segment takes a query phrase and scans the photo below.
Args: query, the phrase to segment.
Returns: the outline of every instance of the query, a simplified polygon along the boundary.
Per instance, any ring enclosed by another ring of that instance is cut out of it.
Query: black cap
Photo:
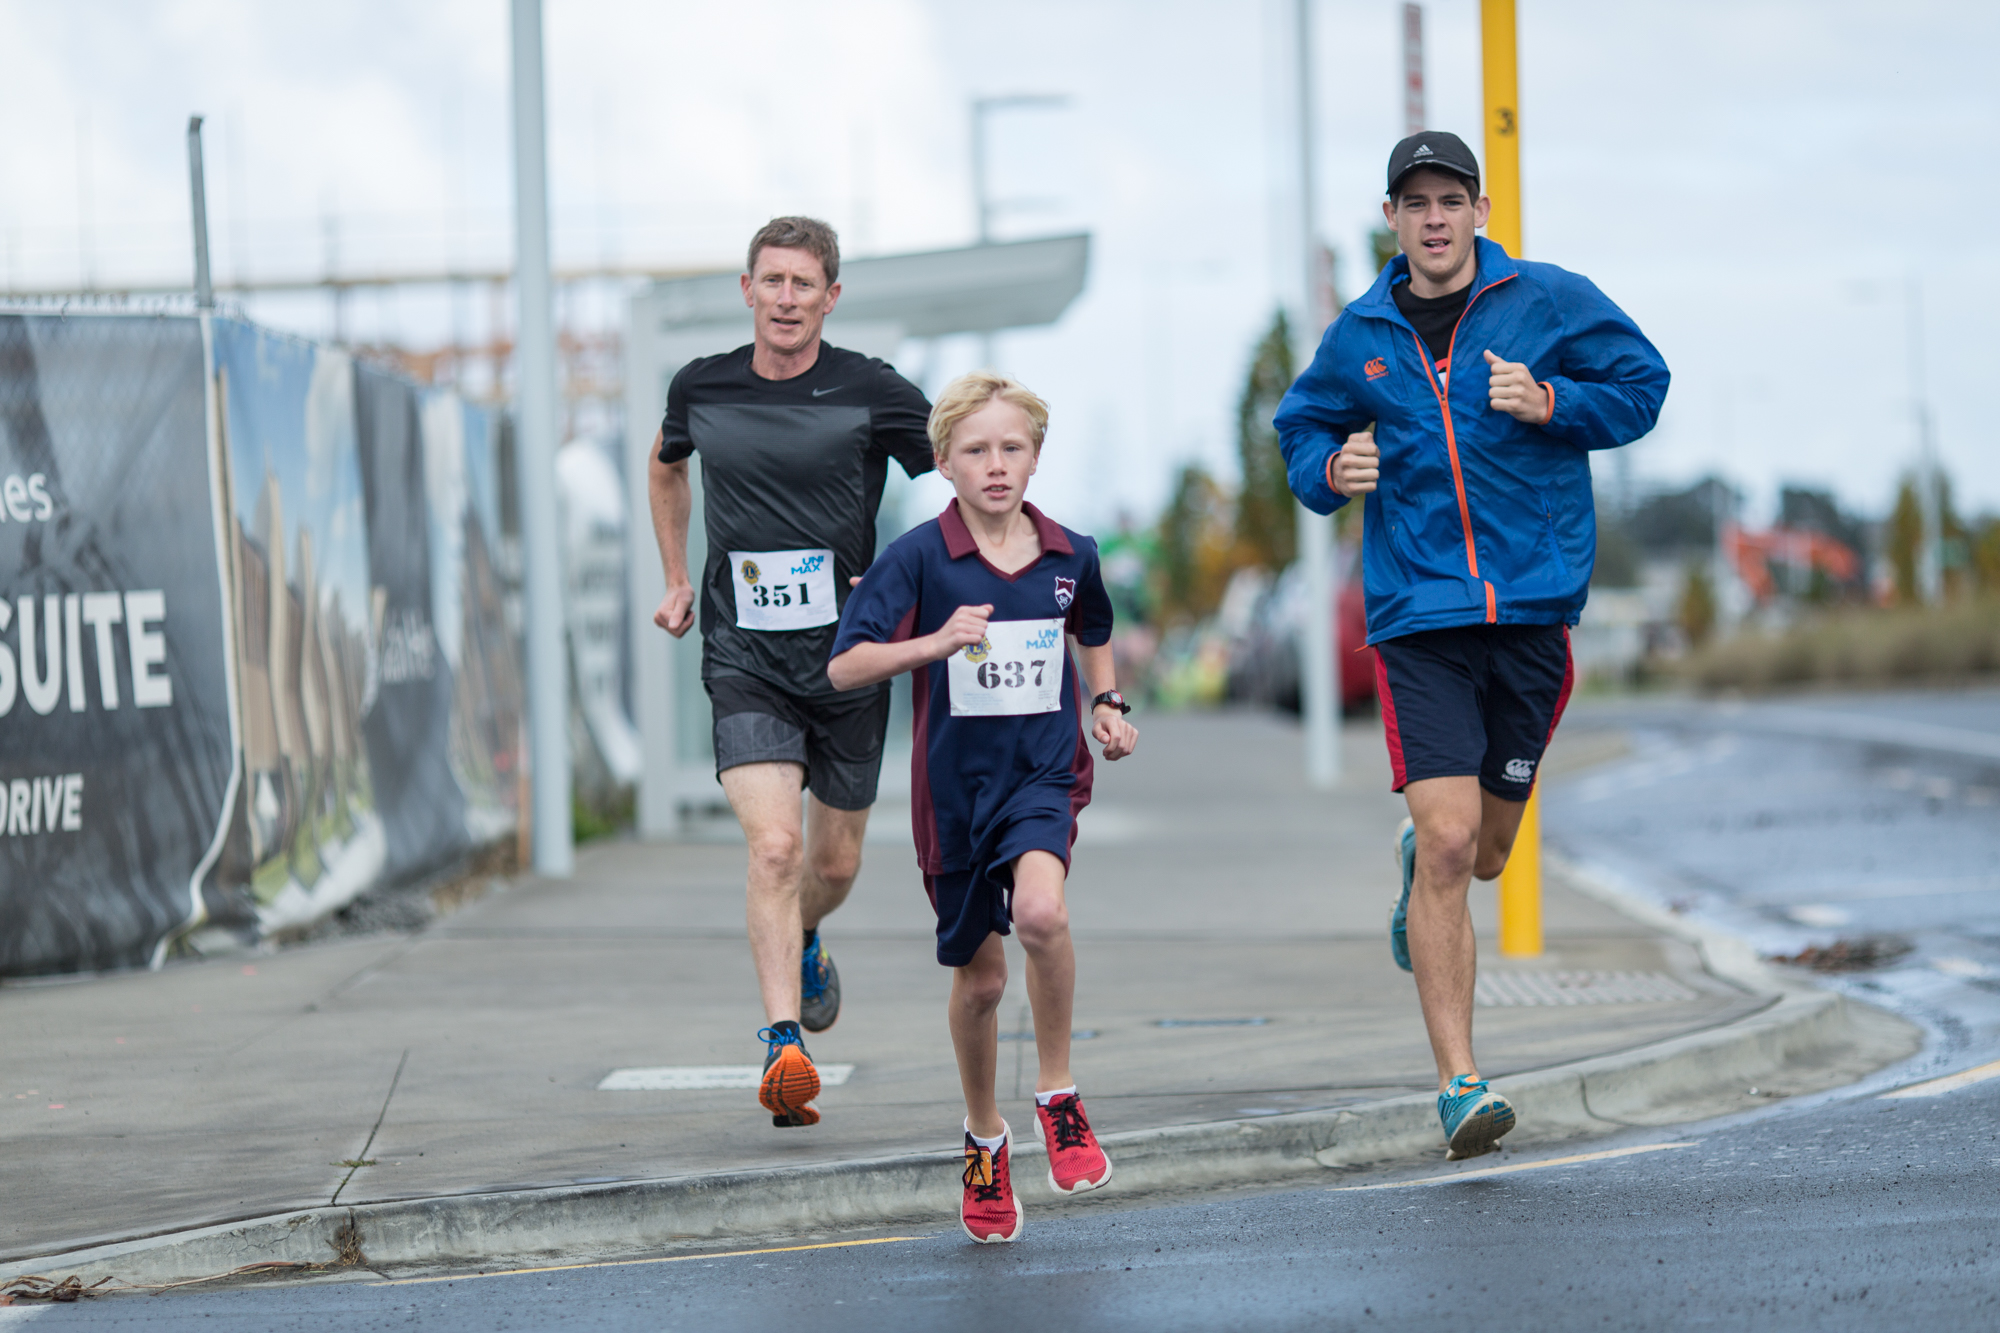
[[[1392,150],[1387,171],[1388,193],[1392,198],[1401,180],[1413,171],[1422,168],[1440,169],[1468,179],[1477,194],[1480,179],[1478,164],[1471,151],[1459,137],[1449,132],[1428,130],[1401,140]]]

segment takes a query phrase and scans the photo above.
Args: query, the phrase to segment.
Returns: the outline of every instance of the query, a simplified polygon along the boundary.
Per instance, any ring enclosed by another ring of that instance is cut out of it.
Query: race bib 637
[[[984,640],[956,651],[947,660],[947,679],[952,716],[1000,716],[1054,712],[1060,708],[1065,655],[1063,619],[990,621]]]

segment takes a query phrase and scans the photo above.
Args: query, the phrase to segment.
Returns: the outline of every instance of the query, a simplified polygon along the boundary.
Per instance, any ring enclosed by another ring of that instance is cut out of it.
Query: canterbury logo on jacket
[[[1392,285],[1408,280],[1408,259],[1399,255],[1326,332],[1310,366],[1286,393],[1275,418],[1292,491],[1315,513],[1327,514],[1347,503],[1330,485],[1331,461],[1349,435],[1374,423],[1381,464],[1377,490],[1368,496],[1364,519],[1363,568],[1370,643],[1428,629],[1484,623],[1575,624],[1585,603],[1595,555],[1595,521],[1588,451],[1630,444],[1654,427],[1670,377],[1661,355],[1628,317],[1588,280],[1553,265],[1510,259],[1501,246],[1480,237],[1473,290],[1452,341],[1448,385],[1390,295]],[[1547,425],[1533,427],[1489,406],[1488,348],[1504,360],[1525,363],[1554,402]]]

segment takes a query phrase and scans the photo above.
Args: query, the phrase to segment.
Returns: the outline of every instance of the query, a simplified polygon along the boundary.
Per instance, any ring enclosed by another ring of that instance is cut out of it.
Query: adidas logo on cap
[[[1428,144],[1422,144],[1414,152],[1413,157],[1420,157],[1432,155],[1432,150]]]

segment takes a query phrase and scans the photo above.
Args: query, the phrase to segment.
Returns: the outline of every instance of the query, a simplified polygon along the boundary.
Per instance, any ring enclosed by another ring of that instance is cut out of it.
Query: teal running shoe
[[[839,974],[815,930],[810,937],[802,955],[801,990],[801,1025],[805,1030],[816,1033],[829,1029],[836,1021],[840,1010],[841,994]]]
[[[1416,844],[1413,819],[1405,818],[1395,836],[1394,853],[1401,880],[1400,894],[1390,915],[1389,930],[1392,955],[1397,965],[1406,972],[1413,971],[1407,938],[1407,911],[1414,876]]]
[[[1491,1091],[1486,1081],[1461,1075],[1453,1079],[1438,1099],[1438,1110],[1447,1140],[1447,1160],[1459,1160],[1479,1156],[1495,1150],[1499,1139],[1514,1127],[1516,1119],[1512,1106],[1505,1098]]]

